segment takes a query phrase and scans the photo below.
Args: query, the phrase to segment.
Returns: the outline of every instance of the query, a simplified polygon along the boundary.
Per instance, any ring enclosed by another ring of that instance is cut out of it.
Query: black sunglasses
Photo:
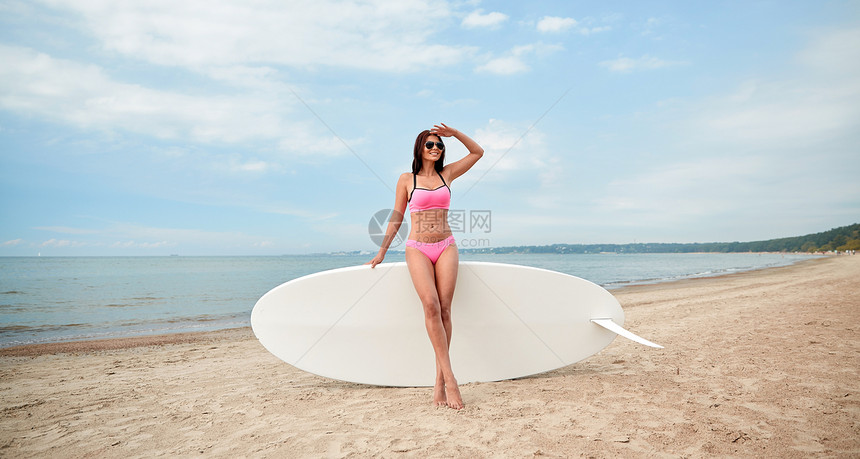
[[[444,150],[445,146],[442,142],[438,142],[428,141],[425,144],[425,148],[429,150],[433,148],[434,144],[438,149],[443,150]]]

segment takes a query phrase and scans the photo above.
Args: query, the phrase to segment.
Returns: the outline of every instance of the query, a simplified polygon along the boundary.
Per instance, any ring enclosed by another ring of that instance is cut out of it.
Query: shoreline
[[[688,284],[694,286],[698,283],[703,282],[714,281],[739,277],[753,276],[757,274],[766,274],[772,271],[787,270],[798,268],[802,268],[808,265],[825,262],[832,258],[827,256],[815,256],[815,258],[797,261],[788,265],[764,267],[703,276],[691,277],[662,281],[651,283],[640,283],[629,285],[624,285],[618,288],[609,289],[610,293],[617,293],[621,294],[645,291],[658,290],[662,288],[669,288],[685,286]]]
[[[218,333],[227,333],[238,330],[244,330],[253,336],[249,325],[239,326],[202,331],[183,331],[163,333],[153,333],[102,338],[75,338],[63,340],[38,342],[24,344],[0,345],[0,356],[31,355],[38,355],[44,353],[66,353],[85,352],[91,350],[106,350],[174,343],[180,343],[215,339]],[[814,258],[796,261],[788,265],[763,267],[711,274],[696,274],[674,279],[662,279],[619,282],[601,286],[613,294],[620,293],[640,287],[655,286],[670,286],[675,283],[701,279],[710,279],[793,266],[829,258],[818,255],[810,255]],[[759,253],[773,254],[782,252],[754,252]],[[694,255],[699,253],[689,253]]]
[[[34,356],[54,354],[71,354],[128,349],[132,348],[195,343],[213,343],[224,340],[235,340],[245,338],[255,338],[250,326],[246,326],[218,330],[146,335],[129,337],[42,343],[30,344],[0,348],[0,357],[13,357]]]
[[[244,337],[256,339],[250,326],[243,326],[209,331],[168,333],[114,338],[74,340],[20,345],[0,348],[0,356],[33,356],[47,354],[78,353],[123,349],[171,344],[196,343],[207,343],[225,339],[236,339]],[[685,278],[652,283],[626,285],[608,290],[614,295],[644,291],[658,290],[688,284],[694,285],[698,282],[750,275],[754,273],[799,267],[805,264],[820,262],[829,258],[817,257],[783,266],[771,267],[708,276]],[[622,305],[625,309],[629,306]]]
[[[429,389],[376,387],[326,379],[295,369],[266,352],[248,329],[195,333],[147,342],[134,338],[82,349],[48,353],[45,347],[30,355],[0,355],[0,406],[4,415],[4,434],[0,438],[0,454],[12,457],[117,457],[210,455],[218,457],[351,456],[457,457],[590,456],[594,457],[715,456],[746,457],[857,457],[860,453],[860,337],[860,257],[826,257],[774,268],[657,284],[626,287],[613,292],[625,311],[625,327],[666,347],[657,351],[620,338],[583,361],[549,372],[513,380],[461,385],[466,408],[461,411],[432,407]]]

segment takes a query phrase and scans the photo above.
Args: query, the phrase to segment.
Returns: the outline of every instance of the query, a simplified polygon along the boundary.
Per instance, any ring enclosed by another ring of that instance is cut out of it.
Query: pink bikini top
[[[417,182],[416,175],[413,173],[413,190],[409,199],[409,207],[412,212],[422,211],[432,209],[449,209],[451,197],[451,193],[450,189],[442,177],[437,170],[437,173],[444,184],[432,190],[423,188],[417,188]]]

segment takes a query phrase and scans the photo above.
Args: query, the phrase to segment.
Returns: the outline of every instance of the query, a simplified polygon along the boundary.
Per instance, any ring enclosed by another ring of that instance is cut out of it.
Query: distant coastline
[[[749,242],[674,243],[589,244],[555,244],[551,245],[466,249],[462,252],[475,253],[492,253],[496,254],[513,253],[547,253],[570,254],[621,253],[753,253],[761,252],[778,253],[820,253],[837,251],[842,252],[860,250],[860,223],[824,231],[823,232],[801,236]]]
[[[828,231],[801,236],[749,242],[670,243],[589,244],[564,244],[469,248],[460,248],[460,253],[489,254],[598,254],[603,253],[626,254],[661,253],[801,253],[820,254],[830,252],[848,252],[860,250],[860,223],[832,229]],[[366,255],[371,253],[366,251],[334,252],[330,255]],[[404,253],[393,250],[388,253]]]

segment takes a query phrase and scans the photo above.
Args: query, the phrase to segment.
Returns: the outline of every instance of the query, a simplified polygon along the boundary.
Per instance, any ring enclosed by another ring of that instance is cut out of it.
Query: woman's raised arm
[[[484,150],[479,144],[469,137],[461,132],[442,123],[438,125],[434,125],[430,132],[441,137],[453,137],[460,141],[470,152],[467,156],[444,167],[445,172],[446,171],[450,182],[467,172],[482,157]]]

